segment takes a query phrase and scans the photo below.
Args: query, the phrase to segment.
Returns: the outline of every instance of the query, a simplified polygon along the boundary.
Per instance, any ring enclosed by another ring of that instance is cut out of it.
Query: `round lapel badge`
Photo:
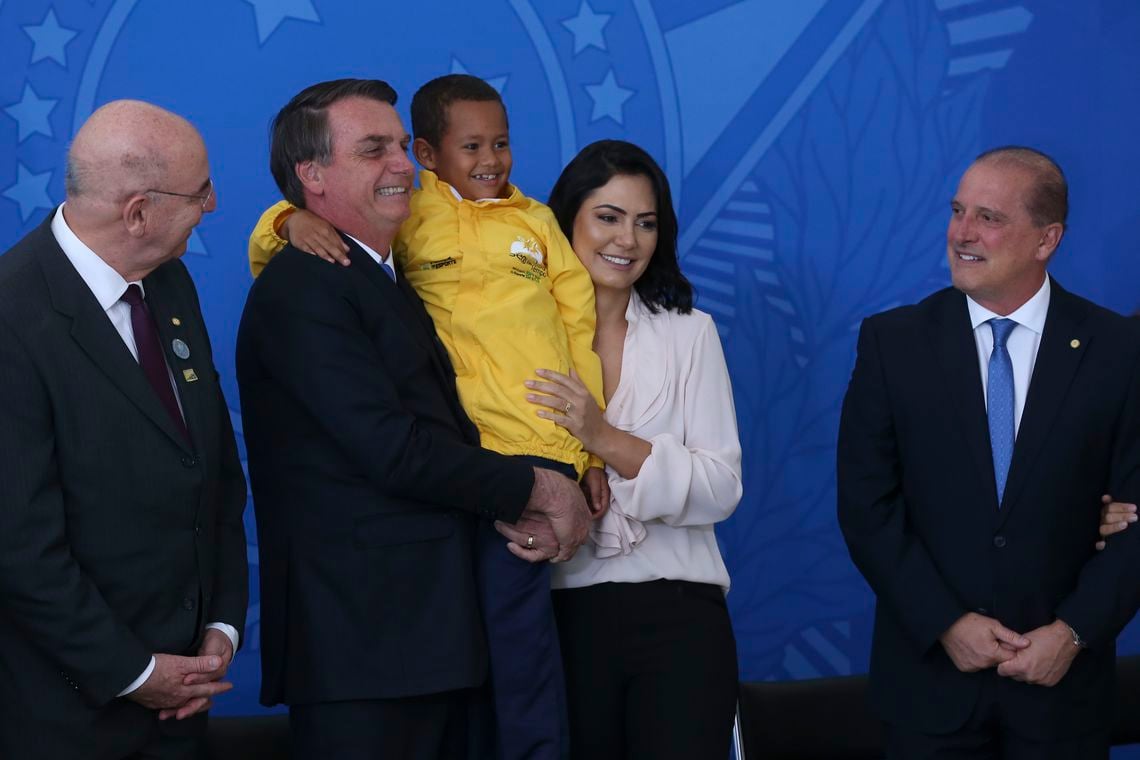
[[[174,339],[172,342],[172,349],[174,354],[180,359],[188,359],[190,355],[190,351],[188,345],[180,339]]]

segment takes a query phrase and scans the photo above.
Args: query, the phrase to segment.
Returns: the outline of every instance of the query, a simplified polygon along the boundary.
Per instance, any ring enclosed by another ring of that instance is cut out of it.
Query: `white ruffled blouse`
[[[710,315],[696,310],[686,315],[663,310],[653,314],[634,292],[626,313],[627,325],[620,381],[604,414],[610,425],[651,442],[652,450],[635,478],[625,479],[607,467],[612,496],[609,513],[593,526],[590,539],[569,562],[553,566],[553,588],[580,588],[602,582],[641,582],[662,579],[685,580],[719,585],[727,591],[730,581],[714,535],[714,524],[731,516],[742,495],[741,452],[730,382],[721,344]]]

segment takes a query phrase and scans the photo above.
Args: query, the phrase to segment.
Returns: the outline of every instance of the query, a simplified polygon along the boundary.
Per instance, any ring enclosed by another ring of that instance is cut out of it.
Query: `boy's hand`
[[[1095,543],[1097,550],[1103,550],[1106,545],[1106,540],[1108,536],[1122,531],[1128,528],[1129,524],[1137,522],[1137,508],[1136,504],[1115,502],[1110,494],[1102,495],[1101,522],[1099,528],[1101,539]]]
[[[329,262],[349,266],[348,252],[349,248],[334,227],[322,218],[313,213],[303,209],[297,209],[281,223],[280,234],[296,248],[317,256]]]
[[[597,521],[608,511],[611,495],[607,477],[604,469],[596,467],[589,467],[580,483],[587,500],[587,506],[591,513],[591,519]]]

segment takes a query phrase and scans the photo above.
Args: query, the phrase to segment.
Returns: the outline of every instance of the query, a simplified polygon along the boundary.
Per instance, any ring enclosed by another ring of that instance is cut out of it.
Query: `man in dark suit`
[[[466,756],[470,694],[486,678],[487,658],[474,585],[473,538],[477,518],[514,523],[515,552],[529,559],[568,558],[587,533],[588,513],[578,487],[566,477],[478,448],[478,435],[458,404],[452,367],[423,306],[404,278],[392,270],[390,244],[408,212],[412,178],[407,135],[393,106],[396,95],[386,83],[373,80],[341,80],[310,86],[282,109],[274,123],[270,165],[285,199],[332,222],[348,245],[351,266],[341,268],[287,246],[263,271],[250,292],[239,331],[237,365],[259,537],[261,581],[262,703],[288,703],[294,748],[299,757],[449,759]]]
[[[246,488],[194,286],[179,257],[193,228],[215,205],[205,147],[195,129],[180,117],[144,102],[118,101],[98,109],[77,133],[68,157],[67,201],[0,259],[0,756],[7,758],[195,758],[211,698],[230,687],[221,681],[241,637],[247,601],[247,572],[242,514]]]
[[[889,755],[895,758],[1107,758],[1114,680],[1115,638],[1140,606],[1140,531],[1126,531],[1096,553],[1101,493],[1133,502],[1140,496],[1140,333],[1134,323],[1065,291],[1045,270],[1063,235],[1067,209],[1067,184],[1057,164],[1036,150],[1013,147],[983,153],[963,176],[951,206],[947,251],[954,285],[918,303],[871,317],[861,327],[857,360],[842,412],[838,449],[839,517],[852,557],[878,597],[870,673],[872,702],[887,723]]]

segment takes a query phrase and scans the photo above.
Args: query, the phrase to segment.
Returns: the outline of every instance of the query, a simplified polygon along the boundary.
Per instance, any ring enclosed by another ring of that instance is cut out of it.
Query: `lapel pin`
[[[1072,339],[1069,344],[1071,348],[1075,349],[1079,348],[1081,344],[1079,339]]]
[[[178,358],[184,360],[189,358],[190,352],[188,345],[182,339],[174,339],[171,344],[173,352]]]
[[[171,320],[172,325],[176,327],[181,325],[181,321],[180,318],[176,317],[172,317]]]
[[[193,368],[183,370],[183,374],[185,381],[189,383],[198,381],[198,377],[195,372]]]

